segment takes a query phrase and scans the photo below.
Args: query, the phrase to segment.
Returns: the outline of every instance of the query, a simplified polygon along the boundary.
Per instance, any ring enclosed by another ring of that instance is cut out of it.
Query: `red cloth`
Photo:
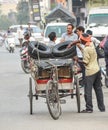
[[[85,37],[82,35],[80,35],[80,40],[82,40],[86,42],[91,42],[91,36]]]
[[[108,36],[105,36],[107,37],[103,37],[105,38],[101,41],[99,46],[102,48],[104,48],[105,43],[108,39]]]

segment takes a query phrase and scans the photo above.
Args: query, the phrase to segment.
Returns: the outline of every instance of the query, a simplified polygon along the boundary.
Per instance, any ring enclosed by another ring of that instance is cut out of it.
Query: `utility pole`
[[[29,7],[29,13],[30,21],[33,21],[33,15],[32,4],[32,0],[30,0],[28,1]]]
[[[68,8],[71,13],[72,11],[72,0],[68,0]]]

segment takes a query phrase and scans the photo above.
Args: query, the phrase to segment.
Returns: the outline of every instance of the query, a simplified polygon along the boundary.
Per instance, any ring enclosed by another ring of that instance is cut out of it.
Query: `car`
[[[60,43],[60,41],[62,34],[66,32],[67,26],[69,23],[64,22],[60,22],[56,23],[58,22],[55,23],[51,22],[53,23],[48,23],[45,28],[44,33],[44,34],[43,38],[44,36],[43,40],[46,45],[49,41],[48,35],[52,32],[55,32],[57,37],[56,42],[56,44]]]
[[[90,9],[87,17],[87,20],[86,23],[87,21],[86,30],[91,30],[93,32],[93,36],[97,38],[98,40],[102,41],[107,34],[108,36],[108,6],[103,6],[105,7],[94,7]]]
[[[20,45],[18,38],[17,30],[18,30],[20,26],[22,26],[24,30],[24,32],[25,32],[28,26],[29,25],[13,25],[9,27],[11,31],[12,34],[14,34],[15,41],[15,45],[18,46]],[[30,25],[30,26],[32,30],[32,37],[34,37],[36,41],[41,41],[43,39],[42,35],[42,31],[38,26],[34,25]]]

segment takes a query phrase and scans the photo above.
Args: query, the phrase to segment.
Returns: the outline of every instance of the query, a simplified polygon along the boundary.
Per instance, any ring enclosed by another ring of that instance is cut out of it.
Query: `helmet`
[[[30,37],[30,32],[29,31],[25,31],[24,34],[24,39],[28,40]]]

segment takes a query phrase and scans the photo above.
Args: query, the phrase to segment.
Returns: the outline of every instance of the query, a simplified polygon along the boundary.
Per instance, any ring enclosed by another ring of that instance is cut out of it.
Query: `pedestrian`
[[[30,25],[32,24],[28,23],[28,27],[26,28],[26,32],[27,30],[30,34],[31,37],[32,35],[33,30]]]
[[[106,36],[106,40],[104,44],[104,51],[105,57],[106,69],[106,86],[108,86],[108,36]]]
[[[70,41],[74,41],[78,39],[77,33],[76,35],[73,31],[74,27],[72,24],[68,24],[67,27],[67,32],[66,32],[62,34],[60,42],[63,43],[61,42]]]
[[[18,36],[19,44],[20,42],[20,47],[22,47],[22,44],[24,36],[24,31],[22,25],[20,25],[20,29],[19,27],[17,31]]]
[[[83,56],[83,60],[78,60],[80,59],[76,58],[77,61],[84,63],[85,67],[85,79],[86,79],[84,90],[84,94],[86,105],[86,109],[80,112],[83,113],[91,113],[93,112],[92,95],[92,88],[94,88],[97,100],[97,104],[100,111],[103,112],[105,111],[105,108],[103,94],[101,84],[101,74],[99,65],[97,59],[97,55],[93,42],[91,42],[91,36],[87,35],[89,34],[83,33],[84,34],[80,35],[80,39],[69,44],[71,45],[67,46],[69,47],[73,45],[77,44],[77,45],[82,52]],[[80,43],[84,45],[86,47],[82,48],[80,44]]]
[[[50,40],[48,44],[48,46],[52,48],[55,44],[56,38],[57,40],[56,33],[55,32],[51,32],[48,36]]]
[[[7,34],[7,35],[11,33],[11,29],[9,28],[8,27]]]
[[[93,32],[90,30],[86,30],[86,33],[91,36],[91,41],[94,43],[95,49],[98,45],[99,47],[100,42],[97,38],[93,37]]]
[[[7,30],[6,35],[4,36],[9,37],[7,36],[12,35],[12,29],[11,31],[10,26]]]

